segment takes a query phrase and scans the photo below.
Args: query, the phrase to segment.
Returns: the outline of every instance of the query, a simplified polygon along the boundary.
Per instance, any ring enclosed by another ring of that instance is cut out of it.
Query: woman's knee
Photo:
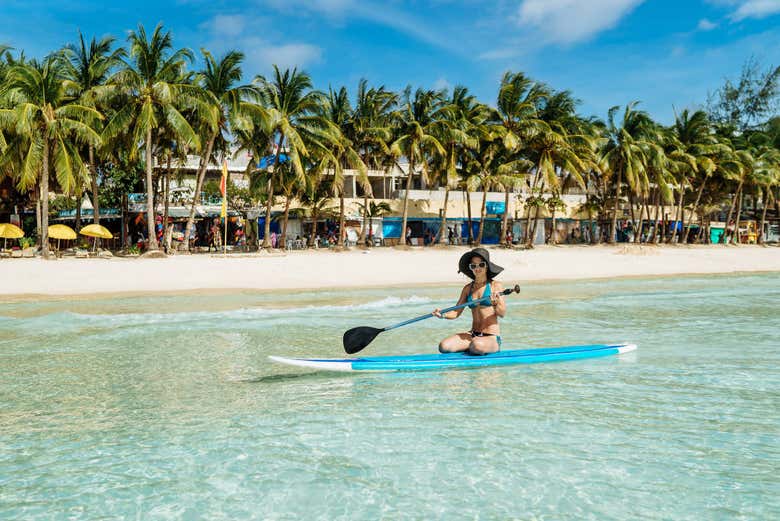
[[[448,337],[441,341],[438,347],[440,353],[447,353],[460,352],[468,349],[468,345],[463,342],[459,337],[455,336],[456,337]]]
[[[455,347],[452,342],[448,341],[450,339],[446,339],[442,341],[441,341],[438,347],[440,353],[449,353],[457,351]]]
[[[499,346],[493,336],[488,339],[480,338],[479,340],[475,339],[472,341],[469,347],[469,352],[474,354],[481,355],[489,354],[497,352],[499,350]]]

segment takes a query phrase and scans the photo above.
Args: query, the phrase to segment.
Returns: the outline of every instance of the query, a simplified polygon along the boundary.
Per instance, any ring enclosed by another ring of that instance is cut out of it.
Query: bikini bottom
[[[500,335],[496,335],[479,331],[472,330],[468,333],[473,337],[482,337],[495,336],[498,345],[500,350],[502,344],[502,340]]]

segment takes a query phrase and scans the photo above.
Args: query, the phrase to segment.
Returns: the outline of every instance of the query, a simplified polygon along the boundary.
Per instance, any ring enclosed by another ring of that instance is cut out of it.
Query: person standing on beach
[[[220,223],[218,218],[213,218],[213,224],[211,228],[211,243],[209,246],[209,252],[212,244],[216,250],[214,251],[219,251],[222,245],[222,237]]]
[[[446,353],[467,351],[473,355],[484,355],[500,351],[501,339],[498,318],[504,318],[506,311],[506,305],[500,292],[504,289],[500,283],[493,279],[504,269],[491,262],[489,252],[483,248],[476,248],[461,256],[459,263],[459,271],[473,280],[463,287],[457,305],[468,303],[472,316],[471,330],[465,332],[457,333],[442,340],[439,345],[439,352]],[[465,308],[442,313],[438,307],[432,313],[438,318],[451,320],[459,317]],[[489,296],[490,302],[476,302]]]
[[[410,226],[407,226],[406,233],[405,238],[406,236],[406,245],[412,246],[412,243],[411,241],[412,231]]]

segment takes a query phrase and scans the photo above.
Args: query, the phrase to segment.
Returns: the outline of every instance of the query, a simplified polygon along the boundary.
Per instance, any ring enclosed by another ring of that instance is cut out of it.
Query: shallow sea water
[[[529,284],[519,297],[510,297],[508,317],[501,323],[505,349],[629,341],[639,344],[639,350],[619,357],[558,363],[459,371],[382,374],[313,373],[270,363],[266,355],[341,357],[341,334],[351,326],[386,326],[452,303],[458,287],[275,293],[236,292],[219,294],[0,302],[0,519],[465,519],[624,520],[779,519],[780,510],[780,275],[720,276]],[[363,353],[373,355],[433,352],[440,337],[469,325],[464,316],[458,322],[429,320],[381,334]]]

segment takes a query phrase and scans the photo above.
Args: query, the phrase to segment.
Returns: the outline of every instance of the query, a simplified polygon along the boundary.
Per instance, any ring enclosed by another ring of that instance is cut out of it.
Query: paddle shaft
[[[489,295],[488,296],[462,304],[440,310],[440,314],[444,314],[448,312],[464,308],[474,304],[489,301],[493,297]],[[382,331],[387,331],[413,323],[433,317],[433,313],[429,313],[402,322],[394,325],[383,328]],[[502,295],[508,295],[516,291],[514,288],[508,288],[499,293]]]

